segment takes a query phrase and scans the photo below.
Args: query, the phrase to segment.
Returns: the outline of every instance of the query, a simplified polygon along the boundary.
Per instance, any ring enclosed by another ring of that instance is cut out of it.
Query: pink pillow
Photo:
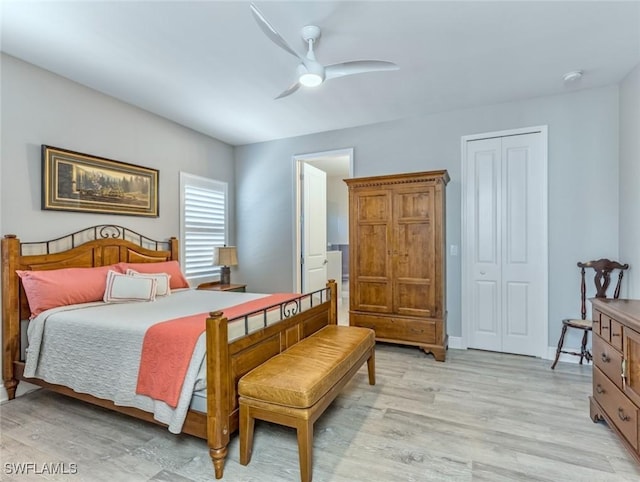
[[[52,270],[30,271],[16,271],[21,279],[31,310],[31,317],[35,317],[43,311],[56,307],[102,300],[105,290],[107,275],[110,269],[120,272],[118,265],[89,268],[67,268]]]
[[[130,263],[122,262],[118,264],[121,273],[126,273],[127,269],[131,269],[136,271],[139,273],[165,273],[171,276],[170,281],[170,288],[172,289],[189,288],[190,286],[187,280],[183,274],[177,261],[166,261],[164,262],[136,263]]]

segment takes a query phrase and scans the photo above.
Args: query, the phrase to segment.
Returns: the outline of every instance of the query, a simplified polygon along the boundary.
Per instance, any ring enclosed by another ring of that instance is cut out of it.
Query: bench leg
[[[255,420],[251,413],[251,409],[244,404],[240,402],[239,424],[240,444],[240,463],[243,465],[247,465],[250,461],[252,453],[253,438],[254,432]]]
[[[313,424],[308,420],[300,420],[297,424],[297,434],[301,482],[311,482],[312,478],[313,448]]]
[[[375,350],[373,350],[371,354],[371,355],[367,361],[368,374],[369,382],[370,385],[375,385]]]

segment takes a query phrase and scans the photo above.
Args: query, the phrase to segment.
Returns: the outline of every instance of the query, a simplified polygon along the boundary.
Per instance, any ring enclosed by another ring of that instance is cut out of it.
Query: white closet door
[[[547,318],[545,297],[546,279],[546,171],[540,133],[534,133],[467,141],[464,171],[464,220],[463,233],[465,250],[463,262],[463,326],[469,347],[494,351],[541,356],[546,353]]]
[[[468,259],[472,260],[470,299],[465,301],[469,304],[470,320],[470,347],[498,351],[502,350],[501,302],[501,231],[499,210],[501,193],[500,177],[501,161],[501,139],[497,138],[467,142],[467,176],[465,180],[467,221],[467,246],[470,252]]]

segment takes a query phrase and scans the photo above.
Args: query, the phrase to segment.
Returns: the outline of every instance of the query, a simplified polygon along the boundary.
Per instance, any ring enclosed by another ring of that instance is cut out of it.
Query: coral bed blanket
[[[154,399],[163,401],[173,408],[177,406],[185,377],[195,347],[198,339],[206,329],[206,319],[209,315],[209,312],[183,317],[155,324],[146,331],[144,338],[136,390],[136,394],[149,396]],[[276,308],[282,303],[296,298],[301,295],[288,293],[277,293],[265,297],[253,300],[233,306],[221,310],[227,319],[231,319],[248,315],[256,311],[271,307]]]

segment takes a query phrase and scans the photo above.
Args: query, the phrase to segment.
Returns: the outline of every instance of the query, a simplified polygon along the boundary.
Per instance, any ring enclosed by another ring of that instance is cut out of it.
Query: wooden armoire
[[[445,361],[447,343],[446,322],[445,215],[445,187],[449,180],[447,170],[360,178],[346,179],[349,191],[349,232],[350,254],[349,272],[350,302],[350,325],[369,327],[376,331],[376,340],[421,347],[425,352],[431,352],[438,361]]]

